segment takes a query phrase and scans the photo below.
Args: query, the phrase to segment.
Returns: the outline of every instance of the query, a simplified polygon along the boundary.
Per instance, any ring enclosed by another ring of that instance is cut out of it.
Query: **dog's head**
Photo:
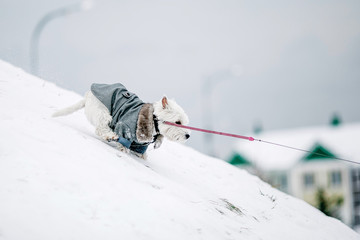
[[[188,117],[182,108],[173,100],[168,99],[164,96],[162,99],[154,104],[154,113],[159,120],[159,129],[160,133],[170,140],[178,142],[185,142],[190,136],[190,131],[186,129],[181,128],[174,126],[164,124],[162,121],[166,121],[182,125],[188,125],[189,121]]]

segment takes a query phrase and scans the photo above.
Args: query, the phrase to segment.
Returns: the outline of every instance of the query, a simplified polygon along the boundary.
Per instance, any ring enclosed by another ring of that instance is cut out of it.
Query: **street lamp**
[[[207,129],[213,130],[213,118],[212,114],[213,110],[213,102],[212,96],[213,88],[219,83],[228,80],[237,80],[242,74],[242,67],[234,64],[231,68],[219,71],[206,78],[203,85],[203,123]],[[213,135],[209,134],[204,134],[204,144],[207,154],[211,156],[216,157],[216,153],[214,143]]]
[[[79,3],[71,5],[61,8],[54,10],[46,14],[37,24],[32,33],[30,45],[30,61],[31,73],[34,75],[38,76],[39,71],[38,66],[39,68],[39,41],[40,35],[42,31],[48,22],[49,23],[53,19],[69,15],[73,13],[78,12],[89,10],[93,5],[92,1],[86,0]]]

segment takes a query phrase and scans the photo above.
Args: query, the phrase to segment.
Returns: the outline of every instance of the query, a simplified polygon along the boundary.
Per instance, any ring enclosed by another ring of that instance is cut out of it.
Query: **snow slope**
[[[188,147],[166,141],[160,149],[149,152],[149,160],[145,161],[120,153],[109,144],[102,142],[94,135],[92,126],[88,123],[81,111],[67,117],[54,119],[49,116],[57,109],[73,103],[81,99],[77,94],[61,89],[52,84],[34,77],[6,63],[0,61],[0,137],[0,239],[18,240],[23,239],[172,239],[350,239],[359,239],[359,235],[336,219],[327,217],[320,212],[304,202],[277,191],[257,178],[222,161],[204,155]]]

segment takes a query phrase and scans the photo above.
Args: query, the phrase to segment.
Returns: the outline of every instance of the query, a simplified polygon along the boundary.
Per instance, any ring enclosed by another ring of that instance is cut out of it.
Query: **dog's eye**
[[[179,125],[181,125],[181,121],[176,121],[175,123]]]

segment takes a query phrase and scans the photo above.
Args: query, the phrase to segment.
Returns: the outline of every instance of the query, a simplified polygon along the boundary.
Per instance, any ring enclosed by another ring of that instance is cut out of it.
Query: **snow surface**
[[[330,126],[311,127],[287,130],[282,130],[265,132],[254,137],[255,138],[306,150],[311,151],[315,144],[319,143],[338,157],[360,163],[360,151],[358,138],[360,138],[360,123],[350,123],[352,124],[341,125],[336,127]],[[250,143],[242,140],[236,144],[236,150],[247,159],[263,170],[288,170],[301,160],[308,153],[280,147],[265,143],[255,141]]]
[[[77,102],[81,97],[76,94],[59,88],[52,84],[24,73],[22,70],[0,61],[0,105],[2,111],[0,117],[0,239],[37,239],[207,239],[359,239],[359,235],[338,220],[326,216],[303,201],[280,192],[257,178],[218,159],[211,158],[183,145],[167,142],[159,149],[149,152],[149,160],[145,161],[120,153],[112,146],[99,140],[81,111],[67,117],[54,119],[49,116],[58,108]]]

